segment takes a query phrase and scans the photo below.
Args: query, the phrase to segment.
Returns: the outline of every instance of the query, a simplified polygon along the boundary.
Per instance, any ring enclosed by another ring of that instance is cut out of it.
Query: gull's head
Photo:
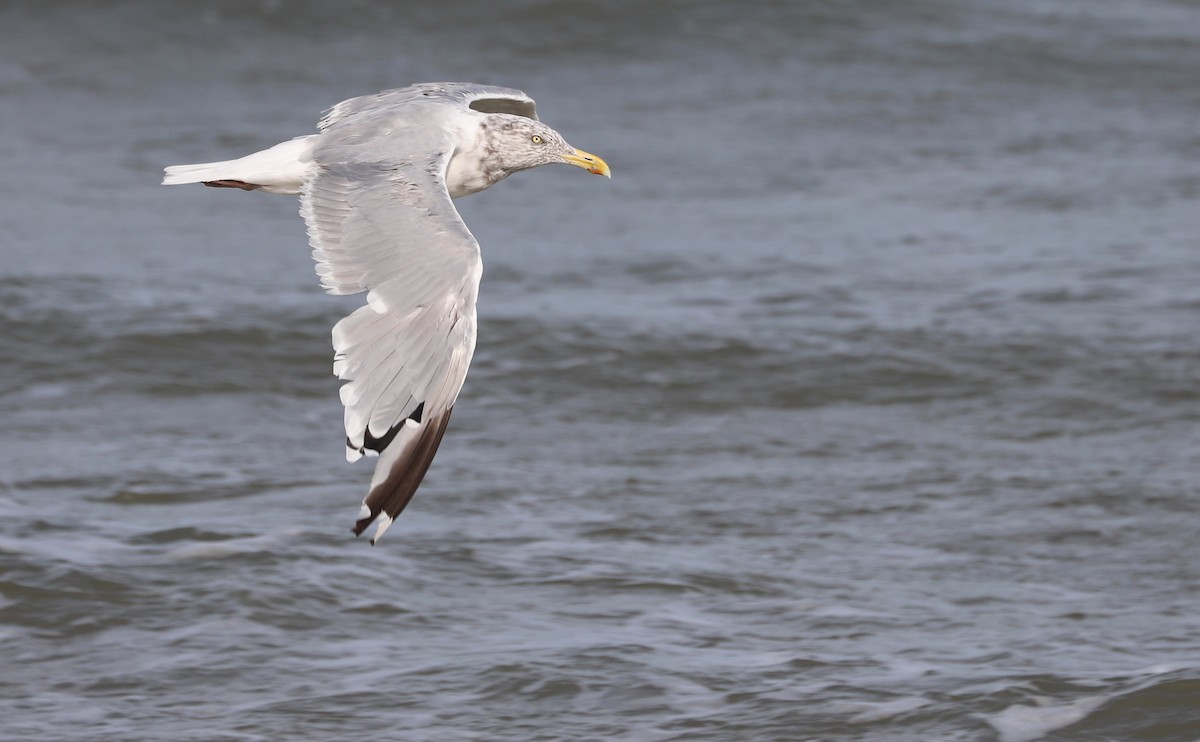
[[[494,126],[490,127],[493,135],[493,154],[502,170],[509,172],[514,172],[547,164],[564,163],[580,167],[592,173],[611,178],[609,167],[602,158],[572,147],[560,134],[540,121],[506,114],[494,114]]]

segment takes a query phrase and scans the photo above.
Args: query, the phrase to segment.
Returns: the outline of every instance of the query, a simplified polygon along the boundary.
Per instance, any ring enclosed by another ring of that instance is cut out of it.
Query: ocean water
[[[1200,6],[1173,0],[1023,0],[787,2],[336,3],[9,2],[0,7],[0,739],[21,740],[981,740],[1200,740]],[[157,184],[163,165],[232,158],[312,130],[322,109],[345,98],[420,81],[456,79],[521,87],[538,99],[541,118],[613,166],[611,183],[567,168],[539,168],[457,203],[485,250],[478,352],[444,444],[414,501],[375,549],[349,534],[371,465],[346,465],[328,329],[362,300],[320,293],[293,198]]]

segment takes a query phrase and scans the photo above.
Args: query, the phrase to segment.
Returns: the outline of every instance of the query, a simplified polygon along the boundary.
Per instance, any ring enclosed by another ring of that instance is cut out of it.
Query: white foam
[[[1036,705],[1019,704],[1011,706],[985,719],[998,733],[1000,742],[1031,742],[1044,736],[1051,731],[1071,725],[1083,719],[1090,713],[1109,699],[1105,695],[1079,699],[1070,703],[1053,705],[1050,699],[1042,698],[1032,699]]]

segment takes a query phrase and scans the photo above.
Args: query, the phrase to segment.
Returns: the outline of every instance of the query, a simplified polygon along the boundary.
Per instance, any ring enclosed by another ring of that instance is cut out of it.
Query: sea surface
[[[1200,5],[1182,0],[813,0],[802,2],[221,2],[6,2],[0,5],[0,732],[3,740],[485,740],[1019,742],[1200,740]],[[435,79],[518,86],[537,98],[542,119],[612,165],[611,182],[568,168],[539,168],[457,203],[485,251],[478,354],[440,452],[415,500],[375,549],[349,533],[372,466],[346,464],[329,327],[363,300],[321,293],[294,198],[158,184],[163,165],[233,158],[313,130],[322,109],[348,97]]]

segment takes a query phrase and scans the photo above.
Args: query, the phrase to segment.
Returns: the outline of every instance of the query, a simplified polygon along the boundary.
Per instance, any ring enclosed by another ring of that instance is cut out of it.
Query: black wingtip
[[[379,517],[396,519],[410,501],[428,469],[446,429],[452,409],[448,409],[441,414],[418,423],[423,426],[415,438],[404,440],[405,449],[394,463],[385,481],[370,490],[364,502],[369,511],[368,515],[358,520],[353,529],[356,534],[360,533]],[[423,402],[413,415],[419,416],[425,411]]]

